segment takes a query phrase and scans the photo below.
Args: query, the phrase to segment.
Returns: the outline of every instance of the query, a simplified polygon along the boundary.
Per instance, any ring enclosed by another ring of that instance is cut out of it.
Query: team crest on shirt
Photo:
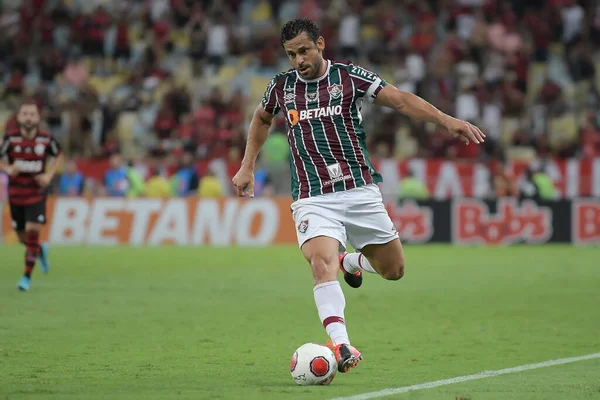
[[[46,150],[45,145],[40,143],[41,144],[36,144],[34,148],[34,151],[36,155],[41,156],[45,151]]]
[[[304,220],[300,222],[297,227],[298,231],[299,232],[303,234],[306,233],[307,230],[309,225],[309,220]]]
[[[335,84],[328,86],[328,88],[327,89],[332,99],[337,99],[342,96],[343,90],[343,85],[339,84]]]

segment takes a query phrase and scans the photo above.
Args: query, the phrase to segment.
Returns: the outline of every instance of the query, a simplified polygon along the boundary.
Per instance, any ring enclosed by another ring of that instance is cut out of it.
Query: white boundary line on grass
[[[572,363],[588,360],[600,358],[600,353],[595,353],[582,356],[544,361],[539,363],[523,365],[504,369],[485,371],[475,374],[462,376],[403,387],[385,389],[380,391],[367,393],[346,397],[339,397],[331,400],[365,400],[383,397],[413,391],[433,388],[463,382],[519,372]]]

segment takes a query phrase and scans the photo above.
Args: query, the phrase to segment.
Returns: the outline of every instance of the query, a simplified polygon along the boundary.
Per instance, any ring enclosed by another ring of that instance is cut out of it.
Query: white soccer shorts
[[[396,229],[385,208],[380,190],[374,183],[342,192],[337,192],[296,200],[291,206],[300,248],[307,240],[320,236],[326,236],[336,239],[340,244],[340,251],[345,250],[347,241],[357,251],[370,244],[385,244],[399,237]]]

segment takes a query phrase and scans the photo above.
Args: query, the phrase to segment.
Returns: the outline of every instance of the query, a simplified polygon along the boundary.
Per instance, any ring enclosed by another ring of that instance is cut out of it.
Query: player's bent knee
[[[386,271],[383,275],[383,276],[386,280],[390,280],[395,281],[400,280],[404,275],[404,271],[399,269],[394,269]]]
[[[329,260],[325,257],[319,255],[315,255],[310,259],[310,263],[315,283],[325,282],[330,280],[335,279],[335,273],[337,273],[337,269],[334,269],[330,266],[332,260]],[[332,274],[332,269],[334,270]]]
[[[25,231],[28,232],[37,232],[41,231],[42,226],[41,224],[33,223],[27,223],[25,227]]]
[[[404,267],[405,267],[403,258],[397,262],[389,266],[388,266],[387,270],[381,275],[387,280],[395,280],[393,281],[400,280],[404,275]]]

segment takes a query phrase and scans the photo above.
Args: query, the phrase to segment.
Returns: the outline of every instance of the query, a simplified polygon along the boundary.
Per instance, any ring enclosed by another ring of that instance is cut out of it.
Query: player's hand
[[[249,168],[242,167],[236,174],[232,179],[232,184],[236,187],[238,196],[241,197],[254,197],[254,171]]]
[[[52,178],[49,174],[45,173],[44,174],[36,175],[34,178],[40,187],[45,188],[49,185],[52,179]]]
[[[20,171],[18,166],[14,165],[10,165],[5,168],[5,172],[10,176],[13,177],[19,174]]]
[[[453,137],[458,138],[468,145],[470,142],[474,143],[479,144],[484,142],[486,136],[479,128],[472,124],[468,122],[452,117],[448,117],[444,125],[453,136]]]

